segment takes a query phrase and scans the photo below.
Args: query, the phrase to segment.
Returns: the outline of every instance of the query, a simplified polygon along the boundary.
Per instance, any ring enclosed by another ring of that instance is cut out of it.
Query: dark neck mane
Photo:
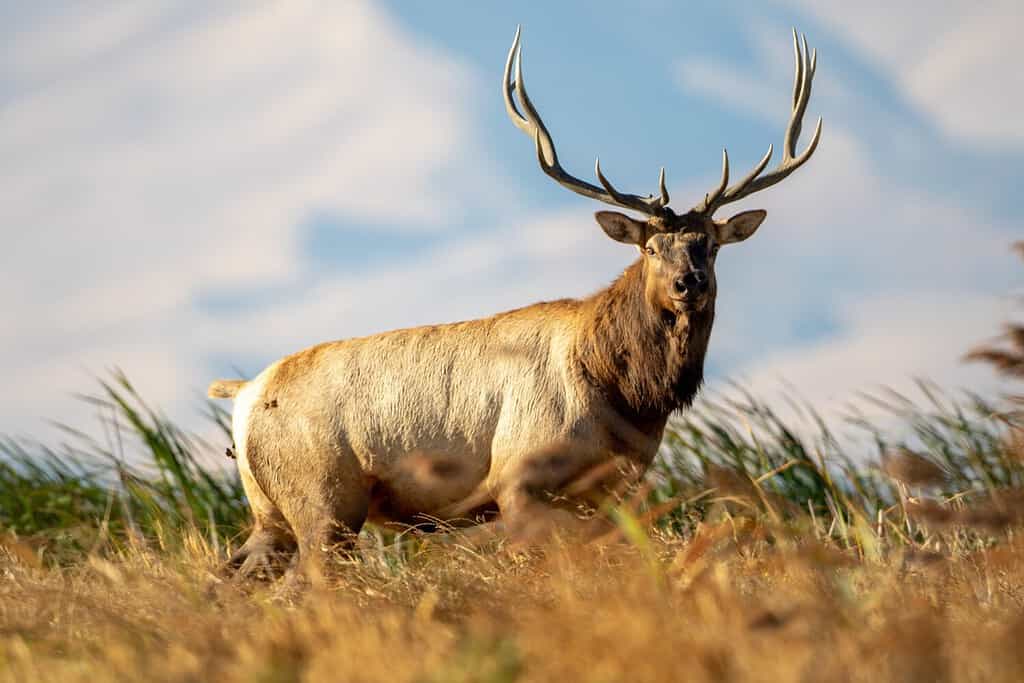
[[[645,299],[643,261],[638,259],[613,284],[584,301],[581,310],[582,319],[576,342],[576,353],[584,378],[603,392],[617,412],[631,421],[664,421],[672,411],[691,404],[703,381],[703,365],[714,316],[713,300],[704,311],[678,316],[674,323],[664,312],[654,309]]]

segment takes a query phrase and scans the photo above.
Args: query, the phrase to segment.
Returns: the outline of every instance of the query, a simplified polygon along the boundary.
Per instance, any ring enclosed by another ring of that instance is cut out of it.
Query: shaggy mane
[[[714,300],[703,311],[677,315],[673,318],[666,312],[654,309],[644,297],[645,280],[643,260],[638,260],[607,288],[582,301],[580,309],[581,320],[575,351],[585,379],[602,391],[622,416],[633,422],[663,422],[672,411],[690,405],[702,384],[704,361],[714,317]]]

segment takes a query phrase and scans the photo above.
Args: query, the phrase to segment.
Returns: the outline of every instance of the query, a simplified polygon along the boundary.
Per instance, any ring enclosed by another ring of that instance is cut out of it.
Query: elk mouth
[[[699,295],[679,297],[670,297],[671,302],[676,313],[682,314],[701,311],[707,306],[708,300],[708,296],[704,294]]]

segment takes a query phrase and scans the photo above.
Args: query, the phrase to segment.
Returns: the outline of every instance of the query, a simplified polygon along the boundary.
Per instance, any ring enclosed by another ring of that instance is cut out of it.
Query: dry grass
[[[367,538],[361,559],[339,561],[331,578],[303,592],[289,595],[283,584],[239,584],[216,577],[218,558],[197,535],[173,553],[131,549],[64,568],[38,568],[10,541],[0,567],[0,679],[14,681],[413,681],[878,680],[1018,680],[1024,661],[1024,542],[1018,534],[1003,535],[998,545],[968,553],[891,549],[871,563],[793,527],[773,527],[762,519],[725,515],[684,539],[652,531],[628,541],[582,545],[556,540],[541,548],[515,552],[496,539],[477,546],[456,534],[415,539],[388,546]]]
[[[761,404],[739,404],[740,420],[723,414],[682,425],[664,465],[639,482],[616,463],[582,470],[559,448],[538,458],[522,474],[522,485],[537,497],[526,518],[471,528],[436,534],[363,532],[359,555],[336,558],[328,574],[304,585],[291,574],[278,582],[235,581],[220,571],[245,512],[236,484],[209,478],[183,437],[155,414],[124,409],[125,417],[153,455],[150,470],[129,469],[116,457],[115,477],[91,477],[57,452],[44,470],[24,451],[0,473],[0,509],[7,531],[0,539],[0,681],[528,681],[620,681],[1017,680],[1024,665],[1024,448],[1018,419],[980,404],[972,414],[955,405],[907,413],[921,451],[877,439],[885,457],[856,469],[852,462],[800,441]],[[431,461],[416,476],[455,476],[457,464]],[[751,424],[756,431],[737,432],[733,424]]]
[[[791,436],[749,444],[716,426],[702,451],[692,451],[686,479],[670,479],[664,470],[638,482],[616,463],[580,471],[556,448],[523,473],[523,484],[538,498],[527,519],[432,534],[364,531],[358,555],[335,558],[328,575],[303,584],[292,573],[275,583],[230,580],[220,570],[232,546],[215,520],[230,520],[241,503],[169,459],[192,492],[173,496],[132,474],[132,488],[103,492],[101,482],[12,469],[3,492],[31,500],[70,496],[84,512],[44,508],[21,535],[12,531],[0,539],[0,681],[554,681],[1018,680],[1024,657],[1018,645],[1024,637],[1024,500],[1020,486],[1020,429],[999,417],[992,433],[969,421],[970,450],[921,453],[896,447],[872,470],[858,473],[817,464]],[[189,464],[188,453],[169,438],[146,440]],[[57,533],[69,515],[81,521],[71,545]],[[423,476],[453,476],[453,463],[428,463]],[[205,524],[198,513],[213,504],[189,505],[191,499],[221,503]]]

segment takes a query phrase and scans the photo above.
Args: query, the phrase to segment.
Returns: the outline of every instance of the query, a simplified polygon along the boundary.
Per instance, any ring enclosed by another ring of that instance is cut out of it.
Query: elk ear
[[[715,222],[717,230],[716,241],[720,244],[725,244],[743,241],[752,236],[767,216],[767,212],[763,210],[752,210],[736,214],[724,222]]]
[[[642,247],[646,242],[647,222],[639,221],[621,213],[612,211],[600,211],[595,214],[595,218],[606,234],[611,238],[619,242],[636,245]]]

